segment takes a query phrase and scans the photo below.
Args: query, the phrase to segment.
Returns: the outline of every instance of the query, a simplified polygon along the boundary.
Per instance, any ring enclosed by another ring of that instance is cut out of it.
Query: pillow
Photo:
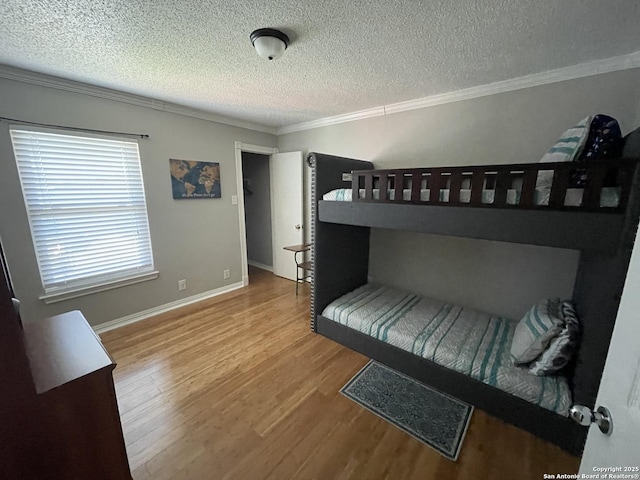
[[[555,373],[567,366],[573,355],[579,342],[580,332],[580,326],[572,303],[568,301],[563,301],[561,307],[561,313],[564,321],[564,325],[558,336],[552,339],[548,347],[529,367],[529,372],[535,375],[541,376]]]
[[[579,161],[584,161],[589,159],[602,158],[619,157],[622,149],[622,138],[620,126],[615,118],[601,114],[597,114],[593,118],[589,127],[589,132],[588,137],[582,150],[576,160]]]
[[[632,132],[625,136],[624,141],[624,146],[622,154],[622,157],[627,158],[640,158],[640,127]]]
[[[589,128],[589,134],[583,149],[574,161],[581,163],[593,159],[617,158],[621,155],[623,143],[620,127],[617,121],[612,117],[603,114],[599,114],[594,116]],[[571,175],[569,184],[570,188],[583,188],[586,184],[586,172],[582,169],[576,169]],[[611,171],[605,181],[605,186],[615,186],[615,171]]]
[[[536,359],[546,348],[554,337],[558,335],[562,329],[563,323],[561,316],[560,307],[561,303],[559,299],[547,299],[540,302],[532,307],[519,322],[517,326],[512,340],[511,351],[512,361],[517,365],[526,364]]]
[[[540,159],[539,163],[562,162],[570,162],[577,158],[584,146],[589,135],[589,131],[592,117],[588,116],[583,119],[573,127],[565,131],[551,149]],[[553,171],[542,171],[538,173],[537,188],[550,188],[553,180]]]

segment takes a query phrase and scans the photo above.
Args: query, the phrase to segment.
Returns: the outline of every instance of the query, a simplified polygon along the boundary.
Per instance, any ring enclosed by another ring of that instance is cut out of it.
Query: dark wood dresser
[[[29,362],[36,393],[43,412],[41,428],[48,444],[53,446],[46,456],[47,470],[59,473],[60,479],[91,479],[112,480],[131,479],[112,375],[115,363],[103,346],[100,340],[79,311],[73,311],[24,325],[25,349]]]
[[[115,364],[81,313],[75,311],[22,325],[11,301],[11,290],[7,282],[0,281],[0,419],[0,480],[132,480],[124,443],[112,375]]]

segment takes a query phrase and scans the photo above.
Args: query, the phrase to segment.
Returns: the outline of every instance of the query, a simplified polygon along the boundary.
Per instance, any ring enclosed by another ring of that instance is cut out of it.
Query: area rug
[[[453,461],[457,460],[473,409],[470,405],[435,390],[405,375],[376,362],[371,361],[350,380],[339,392],[440,453],[445,457]]]

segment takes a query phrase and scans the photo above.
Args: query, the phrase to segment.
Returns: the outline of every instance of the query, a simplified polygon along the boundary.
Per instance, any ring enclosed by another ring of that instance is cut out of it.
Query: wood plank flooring
[[[458,461],[452,462],[339,394],[339,389],[368,361],[364,356],[309,331],[309,289],[306,284],[296,298],[294,283],[258,269],[251,269],[249,287],[102,334],[103,342],[118,364],[114,373],[127,450],[134,479],[243,479],[501,479],[540,480],[544,473],[577,473],[580,459],[475,409]]]

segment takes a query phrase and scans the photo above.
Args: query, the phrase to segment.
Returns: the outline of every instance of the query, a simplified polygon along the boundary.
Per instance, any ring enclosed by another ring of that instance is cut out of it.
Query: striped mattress
[[[485,313],[374,284],[367,284],[334,301],[323,311],[322,316],[466,375],[559,414],[566,416],[571,403],[571,394],[566,378],[559,376],[536,376],[529,373],[526,368],[514,366],[510,356],[510,346],[517,322]]]

